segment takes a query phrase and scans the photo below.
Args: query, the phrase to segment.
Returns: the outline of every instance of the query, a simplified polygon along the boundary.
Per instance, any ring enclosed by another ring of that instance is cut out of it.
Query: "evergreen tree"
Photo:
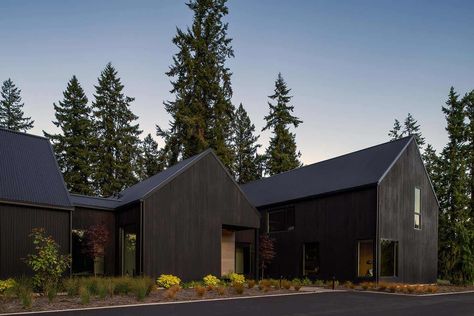
[[[25,117],[22,109],[24,105],[21,98],[21,90],[17,88],[10,78],[3,82],[1,90],[0,109],[0,127],[1,127],[17,131],[23,131],[25,132],[33,127],[34,121],[29,117]]]
[[[235,151],[234,175],[238,183],[246,183],[261,178],[261,173],[259,169],[259,157],[256,150],[261,146],[257,143],[259,136],[254,135],[255,131],[255,126],[252,124],[250,119],[242,104],[240,104],[235,114],[234,127],[233,125],[234,134],[233,143]]]
[[[233,118],[234,108],[231,102],[232,92],[230,79],[232,74],[226,64],[227,59],[234,56],[230,38],[227,37],[228,24],[222,21],[223,17],[229,13],[225,0],[195,0],[186,4],[194,13],[192,27],[185,30],[177,29],[177,34],[172,41],[178,47],[178,52],[173,58],[173,64],[166,74],[173,79],[171,93],[175,94],[175,100],[165,102],[165,108],[172,117],[168,131],[157,126],[158,135],[165,139],[165,155],[169,165],[174,164],[177,160],[197,154],[209,147],[213,148],[223,163],[231,170],[234,158],[231,144],[232,132],[231,126]]]
[[[54,105],[56,121],[52,123],[61,129],[61,134],[52,134],[44,133],[52,142],[59,166],[62,171],[66,184],[69,190],[74,193],[89,195],[93,194],[91,183],[92,170],[91,167],[92,124],[91,117],[91,110],[88,104],[88,99],[75,75],[67,84],[67,89],[63,92],[63,100]]]
[[[272,129],[273,134],[270,140],[270,144],[266,151],[266,171],[269,175],[273,175],[302,166],[298,158],[302,155],[297,151],[295,136],[289,129],[292,124],[296,128],[302,121],[291,114],[294,110],[294,106],[288,105],[292,98],[289,94],[290,90],[287,86],[280,72],[275,84],[274,94],[268,97],[276,103],[268,102],[270,113],[265,118],[266,124],[262,131]]]
[[[395,119],[393,129],[389,131],[388,135],[392,141],[393,140],[394,140],[402,138],[403,136],[402,137],[401,125],[398,119]]]
[[[143,180],[152,176],[160,172],[164,169],[164,162],[160,152],[158,149],[158,145],[156,141],[152,138],[151,134],[148,134],[143,141],[141,145],[141,171],[140,178]]]
[[[420,126],[411,113],[408,113],[408,114],[404,122],[404,129],[403,134],[404,136],[408,136],[412,135],[415,136],[416,141],[419,147],[421,148],[425,145],[425,140],[420,130]]]
[[[443,177],[440,184],[444,189],[443,195],[440,200],[441,208],[439,219],[439,270],[442,276],[456,282],[466,282],[473,279],[474,275],[473,231],[468,206],[467,190],[468,182],[466,168],[466,161],[463,153],[465,134],[465,119],[464,104],[459,99],[452,86],[448,100],[442,110],[446,117],[449,141],[442,153]]]
[[[138,118],[130,109],[130,104],[135,99],[127,96],[122,92],[124,87],[114,67],[109,62],[98,79],[98,85],[96,86],[95,101],[93,105],[94,125],[97,139],[95,151],[94,172],[94,181],[95,187],[98,193],[104,196],[115,195],[123,189],[136,183],[139,172],[139,164],[138,160],[139,154],[140,134],[139,125],[134,123]]]
[[[469,174],[469,193],[468,191],[470,201],[469,205],[470,211],[470,216],[474,219],[474,90],[465,95],[462,101],[464,105],[468,122],[466,129],[465,136],[466,140],[465,149],[465,156],[467,160],[467,166]]]

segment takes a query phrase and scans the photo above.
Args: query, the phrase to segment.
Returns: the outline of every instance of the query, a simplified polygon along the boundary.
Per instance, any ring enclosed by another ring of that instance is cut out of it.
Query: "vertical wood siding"
[[[221,269],[221,239],[222,227],[258,228],[259,224],[258,214],[212,154],[208,154],[170,182],[147,198],[144,202],[144,226],[145,230],[144,247],[144,271],[146,275],[155,276],[165,273],[171,273],[179,276],[184,280],[199,279],[208,274],[220,275]]]
[[[52,210],[41,208],[0,204],[0,279],[24,275],[31,275],[31,272],[22,259],[34,251],[32,240],[29,236],[33,228],[45,228],[47,233],[52,236],[57,243],[61,246],[61,251],[66,254],[70,252],[70,211]]]
[[[359,240],[375,239],[376,217],[376,189],[376,187],[336,194],[293,203],[295,210],[295,226],[293,231],[269,233],[275,239],[276,257],[265,272],[265,277],[269,276],[277,278],[281,276],[288,278],[299,277],[303,276],[303,244],[313,242],[319,243],[320,272],[317,278],[324,279],[330,279],[334,276],[339,280],[354,280],[357,276],[357,244]],[[268,209],[263,209],[262,214],[262,229],[266,229],[266,216]]]
[[[393,279],[397,281],[415,283],[430,283],[436,281],[437,271],[438,217],[438,207],[435,196],[431,189],[429,180],[414,142],[412,142],[379,185],[380,238],[396,240],[399,242],[399,256],[398,260],[399,266],[398,278]],[[414,201],[415,187],[419,187],[421,191],[421,203],[422,225],[421,231],[414,229]]]

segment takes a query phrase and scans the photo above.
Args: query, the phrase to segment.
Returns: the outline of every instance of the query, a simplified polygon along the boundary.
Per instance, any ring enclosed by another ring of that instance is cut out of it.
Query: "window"
[[[267,232],[278,232],[289,231],[294,230],[295,220],[295,212],[293,207],[288,207],[290,208],[286,208],[275,210],[269,211],[267,214]]]
[[[414,228],[417,229],[421,229],[421,192],[420,188],[415,188],[414,203]]]
[[[85,238],[85,229],[73,229],[71,233],[72,237],[72,271],[73,275],[92,275],[94,270],[94,264],[93,260],[87,253],[87,244]]]
[[[373,240],[364,240],[358,242],[358,277],[373,277]]]
[[[319,264],[319,243],[314,242],[310,243],[303,243],[303,276],[315,277],[319,272],[320,267]]]
[[[398,242],[390,240],[381,240],[381,266],[380,277],[392,277],[398,275]]]

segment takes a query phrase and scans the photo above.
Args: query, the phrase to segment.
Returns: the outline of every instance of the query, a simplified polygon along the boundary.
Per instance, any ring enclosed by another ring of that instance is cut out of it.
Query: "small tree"
[[[103,259],[105,255],[105,248],[109,241],[110,234],[108,230],[105,225],[102,223],[91,226],[86,232],[86,250],[88,255],[93,259],[94,263],[94,275],[103,274]]]
[[[274,249],[275,240],[267,234],[262,234],[261,236],[260,234],[259,245],[259,249],[260,263],[262,275],[262,279],[264,276],[264,270],[273,259],[275,257],[276,253]]]
[[[44,228],[35,228],[30,235],[33,239],[33,243],[35,247],[35,254],[29,254],[25,260],[28,266],[32,269],[35,274],[33,279],[36,286],[44,290],[47,286],[57,286],[61,277],[70,266],[71,262],[71,255],[60,255],[60,247],[51,236],[46,236],[46,232]]]

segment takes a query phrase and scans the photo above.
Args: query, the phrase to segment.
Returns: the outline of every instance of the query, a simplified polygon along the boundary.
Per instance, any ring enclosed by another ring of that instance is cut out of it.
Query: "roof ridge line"
[[[32,134],[25,132],[13,130],[4,127],[0,127],[0,131],[10,132],[11,133],[27,136],[38,138],[40,139],[49,141],[49,138],[43,136]]]
[[[97,199],[107,200],[116,201],[121,201],[121,200],[116,198],[110,197],[109,197],[91,196],[82,194],[74,193],[69,193],[69,194],[74,196],[81,197]]]

